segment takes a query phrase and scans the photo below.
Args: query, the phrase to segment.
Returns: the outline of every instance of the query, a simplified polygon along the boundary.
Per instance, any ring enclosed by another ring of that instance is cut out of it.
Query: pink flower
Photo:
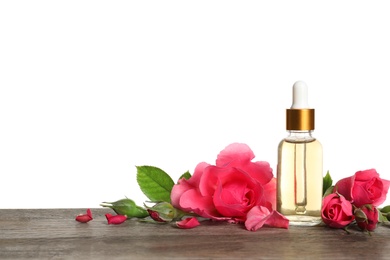
[[[380,206],[386,199],[386,198],[390,184],[390,181],[381,179],[375,169],[368,169],[370,170],[360,171],[356,172],[353,176],[342,179],[336,183],[333,191],[338,193],[344,196],[347,200],[351,201],[354,205],[358,207],[362,206],[366,204],[371,204],[374,206]]]
[[[185,220],[177,221],[176,224],[179,228],[185,229],[188,229],[193,228],[200,225],[199,221],[194,217],[190,217],[188,218],[183,219]]]
[[[123,215],[113,215],[108,213],[106,214],[105,215],[108,222],[108,224],[120,224],[126,221],[127,220],[127,216]]]
[[[86,223],[92,220],[93,219],[91,210],[89,209],[86,210],[87,214],[80,214],[76,216],[75,220],[82,223]]]
[[[356,217],[357,224],[361,230],[373,231],[376,227],[379,220],[379,213],[377,208],[373,206],[369,205],[365,206],[364,206],[356,210],[362,212],[364,217],[360,218]]]
[[[254,207],[248,212],[246,222],[245,220],[245,225],[246,229],[251,231],[255,231],[262,227],[264,225],[272,227],[276,227],[288,229],[289,224],[289,220],[282,215],[278,212],[274,210],[270,211],[268,208],[261,206],[258,206]]]
[[[322,219],[324,223],[330,227],[335,228],[343,228],[351,223],[355,218],[353,212],[353,207],[351,203],[343,196],[336,193],[333,193],[328,195],[323,199],[323,203],[321,213]]]
[[[276,182],[269,164],[266,162],[252,162],[254,155],[251,149],[246,144],[233,143],[220,152],[217,158],[215,167],[204,162],[198,164],[195,169],[193,176],[188,180],[183,178],[173,188],[171,194],[172,205],[187,212],[194,212],[203,217],[218,220],[224,220],[245,221],[247,217],[247,213],[255,206],[266,206],[275,209],[276,199]]]

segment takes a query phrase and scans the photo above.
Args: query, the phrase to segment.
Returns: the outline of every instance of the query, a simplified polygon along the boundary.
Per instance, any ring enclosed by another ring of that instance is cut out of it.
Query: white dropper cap
[[[314,130],[315,113],[314,109],[309,108],[308,101],[308,88],[305,82],[301,81],[296,81],[293,86],[293,100],[291,108],[286,110],[286,129],[289,130]]]
[[[291,108],[294,109],[304,109],[309,108],[308,101],[308,88],[305,82],[301,81],[297,81],[293,86],[293,100]]]

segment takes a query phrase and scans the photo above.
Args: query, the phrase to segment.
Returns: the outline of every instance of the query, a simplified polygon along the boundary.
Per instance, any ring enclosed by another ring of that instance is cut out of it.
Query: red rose
[[[324,223],[330,227],[335,228],[342,228],[350,224],[355,218],[353,212],[353,208],[351,203],[347,200],[343,196],[336,193],[333,193],[328,195],[323,199],[323,203],[321,213],[322,219]]]
[[[346,178],[342,179],[336,183],[333,192],[336,192],[342,195],[348,200],[352,202],[355,206],[360,207],[367,204],[370,204],[374,206],[379,206],[386,200],[386,196],[390,185],[390,181],[381,179],[375,169],[368,169],[370,170],[360,171],[356,172],[353,176]]]
[[[266,206],[274,209],[276,202],[276,183],[273,175],[272,170],[267,162],[252,162],[254,155],[252,151],[247,145],[235,143],[227,147],[218,155],[215,166],[204,163],[198,164],[193,175],[189,180],[181,179],[178,184],[174,185],[171,194],[172,205],[187,212],[194,212],[202,217],[220,220],[226,220],[245,221],[249,210],[256,206]]]
[[[360,229],[364,230],[371,231],[375,229],[379,220],[379,213],[376,207],[370,205],[366,205],[356,210],[355,214],[357,210],[360,214],[358,215],[362,215],[364,216],[360,218],[356,217],[357,225],[358,225]]]

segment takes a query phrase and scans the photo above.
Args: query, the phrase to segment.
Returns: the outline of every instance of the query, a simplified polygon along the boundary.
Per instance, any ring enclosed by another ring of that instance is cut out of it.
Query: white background
[[[309,86],[309,105],[316,109],[316,136],[324,146],[324,174],[328,169],[335,181],[353,175],[356,171],[375,168],[382,178],[390,179],[389,149],[390,23],[390,5],[382,1],[266,1],[161,1],[0,1],[0,208],[38,208],[99,207],[99,203],[129,197],[141,205],[145,199],[136,182],[136,165],[153,165],[162,168],[175,180],[188,169],[192,173],[196,164],[202,161],[214,163],[217,155],[224,147],[233,142],[242,142],[250,145],[258,160],[269,161],[276,175],[277,145],[285,135],[285,109],[291,106],[291,88],[295,81],[304,80]]]

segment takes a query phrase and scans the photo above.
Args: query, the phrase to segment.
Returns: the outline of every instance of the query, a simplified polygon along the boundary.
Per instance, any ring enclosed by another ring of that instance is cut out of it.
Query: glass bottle
[[[314,226],[321,223],[322,191],[323,175],[322,160],[323,155],[321,143],[312,135],[314,128],[314,109],[308,108],[307,99],[307,86],[303,81],[297,81],[293,87],[293,104],[290,109],[286,109],[286,128],[288,132],[288,136],[279,143],[278,150],[277,181],[277,210],[290,220],[290,225],[309,226]]]

